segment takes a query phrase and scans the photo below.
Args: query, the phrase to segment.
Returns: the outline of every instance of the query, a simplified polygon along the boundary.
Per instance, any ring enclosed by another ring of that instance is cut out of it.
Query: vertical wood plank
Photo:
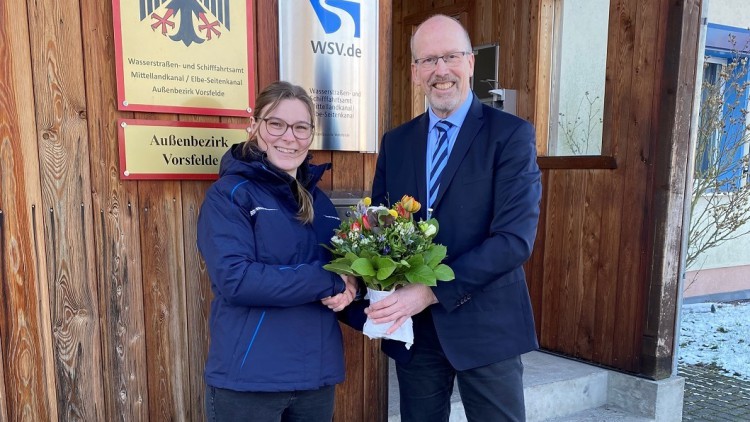
[[[210,182],[183,182],[181,186],[185,259],[185,279],[187,340],[188,346],[187,360],[189,368],[189,408],[187,414],[188,420],[205,420],[204,395],[205,395],[204,366],[208,354],[209,332],[208,321],[211,301],[213,297],[210,286],[210,281],[205,264],[197,248],[197,223],[200,207]]]
[[[32,1],[29,5],[29,13],[37,129],[44,212],[50,298],[49,309],[51,313],[57,383],[57,402],[59,417],[66,420],[102,420],[104,416],[104,403],[101,366],[101,345],[94,254],[93,221],[91,209],[88,138],[85,118],[86,110],[80,13],[77,2],[74,7],[57,2],[44,7]]]
[[[520,89],[517,71],[518,66],[517,62],[519,54],[516,35],[519,28],[514,26],[516,19],[517,7],[519,0],[509,0],[504,3],[503,7],[497,9],[496,19],[496,23],[499,28],[498,40],[500,45],[500,76],[501,86],[510,89]]]
[[[332,190],[361,190],[364,185],[363,154],[356,152],[350,152],[334,151],[332,157],[332,165],[333,163],[332,174],[333,177],[332,184]]]
[[[256,43],[256,68],[257,90],[259,91],[271,83],[278,80],[279,76],[279,49],[278,26],[278,0],[254,0],[256,35],[255,39]]]
[[[517,72],[517,77],[513,88],[518,90],[517,109],[517,115],[529,121],[533,124],[536,123],[534,119],[536,115],[536,83],[537,77],[536,73],[538,69],[535,65],[532,67],[528,64],[536,62],[538,45],[537,40],[534,34],[534,26],[537,25],[537,20],[533,19],[531,1],[527,0],[518,0],[518,3],[514,25],[517,33],[516,37],[516,47],[519,51],[519,56],[515,65]],[[542,108],[547,109],[546,104]]]
[[[549,230],[548,227],[561,227],[564,220],[564,210],[561,203],[568,194],[563,172],[558,170],[548,170],[548,201],[545,212],[546,217],[543,280],[543,308],[540,332],[541,332],[540,345],[551,350],[559,350],[559,334],[558,327],[562,315],[561,282],[559,275],[562,269],[562,260],[565,253],[563,249],[564,240],[562,230]]]
[[[631,96],[630,86],[632,75],[632,68],[635,44],[635,13],[632,9],[631,0],[610,0],[609,25],[607,48],[607,63],[605,73],[605,93],[604,97],[602,153],[619,158],[619,143],[626,143],[627,131],[627,112],[630,108]]]
[[[365,406],[366,395],[365,394],[365,378],[361,360],[364,356],[364,335],[360,332],[356,331],[345,325],[339,324],[341,326],[344,344],[345,356],[345,383],[336,385],[336,393],[334,417],[334,422],[363,421],[366,419],[367,410]],[[372,400],[378,400],[374,396]]]
[[[409,34],[405,29],[403,4],[404,6],[404,1],[394,1],[392,15],[393,24],[392,31],[393,37],[392,44],[391,67],[392,103],[392,128],[407,121],[406,115],[407,93],[410,95],[411,90],[410,86],[411,82],[408,70],[408,63],[411,55],[408,52]]]
[[[651,203],[647,199],[649,169],[651,165],[651,129],[652,97],[654,88],[655,72],[654,58],[656,54],[654,48],[659,11],[659,3],[642,0],[637,0],[632,3],[636,15],[635,48],[633,62],[633,76],[631,80],[631,95],[633,100],[627,113],[629,117],[627,153],[625,160],[625,173],[624,200],[630,203],[643,204],[639,212],[623,213],[621,235],[622,248],[620,255],[618,293],[618,308],[628,317],[620,318],[615,329],[615,337],[627,339],[621,347],[616,348],[614,357],[626,370],[637,371],[640,355],[640,343],[644,317],[643,306],[645,298],[645,266],[649,265],[646,247],[649,241],[646,237],[646,222],[651,218]]]
[[[599,267],[597,268],[596,281],[595,323],[594,327],[592,360],[603,364],[614,366],[613,353],[615,339],[613,333],[613,327],[616,322],[617,313],[616,302],[616,292],[619,269],[617,258],[620,250],[620,217],[622,213],[622,179],[615,177],[619,172],[603,176],[600,185],[602,213],[601,224],[602,235],[599,244]]]
[[[471,17],[469,30],[473,46],[488,44],[497,42],[498,38],[494,36],[495,27],[493,26],[492,21],[497,3],[489,0],[477,0],[473,9],[468,12]]]
[[[181,189],[178,181],[163,182],[141,181],[139,185],[139,201],[141,208],[142,267],[144,280],[144,302],[147,354],[150,417],[151,420],[188,420],[189,398],[187,382],[189,373],[185,294],[184,250]]]
[[[361,335],[364,342],[364,352],[362,356],[364,367],[363,374],[365,375],[364,384],[364,395],[362,398],[364,405],[365,415],[363,420],[367,422],[383,422],[388,420],[388,371],[389,359],[385,354],[380,351],[380,340],[371,340]]]
[[[5,422],[9,420],[8,413],[8,406],[7,395],[5,385],[5,376],[4,361],[0,358],[0,422]],[[5,273],[4,268],[5,264],[4,251],[4,233],[3,235],[4,216],[2,212],[2,208],[0,208],[0,283],[4,284],[5,278]],[[3,347],[3,339],[0,335],[0,357],[6,348]],[[4,329],[5,327],[3,315],[0,313],[0,329]],[[6,303],[2,289],[0,289],[0,303]],[[0,204],[2,203],[2,199],[0,197]],[[2,139],[1,134],[0,139]]]
[[[587,170],[583,187],[583,215],[581,229],[581,245],[580,250],[581,258],[580,285],[581,292],[580,313],[576,326],[575,339],[573,346],[576,356],[589,360],[592,360],[593,350],[594,329],[596,314],[596,287],[599,282],[597,276],[600,260],[600,250],[602,218],[601,208],[602,204],[602,193],[599,188],[600,184],[606,173],[600,170]]]
[[[432,8],[435,9],[442,7],[449,6],[453,5],[456,1],[457,0],[432,0]]]
[[[560,213],[562,220],[556,224],[556,231],[562,235],[562,249],[558,251],[562,265],[559,269],[557,276],[561,278],[561,282],[559,294],[565,317],[559,320],[558,333],[558,342],[560,349],[569,353],[574,350],[576,331],[581,312],[581,297],[583,293],[583,282],[581,278],[581,240],[583,216],[583,207],[576,206],[583,203],[583,195],[585,191],[585,180],[583,170],[564,171],[565,197],[563,204],[564,212]],[[568,251],[577,251],[572,254]]]
[[[375,174],[376,165],[377,159],[377,154],[363,154],[363,167],[364,165],[363,173],[364,181],[363,192],[371,192],[373,179]]]
[[[317,164],[332,163],[332,151],[316,150],[311,152],[313,157],[311,161],[312,164]],[[322,178],[318,184],[318,187],[327,191],[333,190],[332,177],[332,170],[330,170],[325,172]]]
[[[29,59],[31,53],[26,2],[18,0],[0,2],[0,297],[3,305],[0,311],[0,344],[2,355],[3,408],[1,414],[8,420],[57,420],[57,408],[54,404],[56,391],[49,314],[46,306],[49,302],[47,287],[46,259],[41,211],[41,196],[39,160],[34,121],[32,71]]]
[[[102,352],[103,390],[106,406],[106,420],[147,420],[149,398],[147,384],[147,368],[142,284],[140,236],[138,223],[140,215],[137,194],[137,182],[122,182],[119,178],[119,160],[116,117],[132,117],[131,113],[117,113],[117,104],[111,1],[81,0],[81,22],[86,80],[86,96],[93,213],[95,217],[94,230],[102,336]]]

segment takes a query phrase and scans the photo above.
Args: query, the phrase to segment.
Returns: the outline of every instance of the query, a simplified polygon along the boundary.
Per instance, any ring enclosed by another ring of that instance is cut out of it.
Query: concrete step
[[[633,415],[623,410],[609,406],[603,406],[596,408],[587,410],[563,417],[548,419],[549,422],[651,422],[656,420],[656,419]]]
[[[605,405],[607,401],[608,370],[541,352],[533,352],[521,356],[524,364],[524,394],[527,412],[527,422],[545,421],[554,418],[572,414]]]
[[[681,417],[683,380],[679,376],[660,381],[651,381],[629,376],[584,363],[542,352],[532,352],[522,356],[524,367],[524,391],[528,422],[553,421],[634,421],[672,420],[679,421]],[[389,422],[399,422],[398,387],[394,366],[391,360],[389,371]],[[467,421],[456,385],[454,390],[451,400],[451,422]]]

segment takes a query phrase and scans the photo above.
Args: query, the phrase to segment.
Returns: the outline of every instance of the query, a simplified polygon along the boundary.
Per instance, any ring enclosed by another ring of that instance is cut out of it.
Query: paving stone
[[[685,389],[683,413],[683,419],[687,421],[750,421],[750,381],[728,375],[720,368],[714,365],[679,365],[677,374],[685,378]]]

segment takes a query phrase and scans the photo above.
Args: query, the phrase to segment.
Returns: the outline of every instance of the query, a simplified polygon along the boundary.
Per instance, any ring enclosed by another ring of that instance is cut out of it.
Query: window
[[[744,52],[731,52],[709,51],[704,64],[703,80],[701,84],[701,98],[698,133],[696,142],[694,179],[704,181],[706,192],[726,192],[735,191],[746,186],[748,182],[748,143],[750,136],[748,129],[748,60]]]
[[[552,83],[550,95],[550,112],[548,156],[581,156],[600,155],[602,148],[602,130],[609,15],[609,1],[599,0],[556,0],[554,10],[552,73]]]
[[[711,170],[716,164],[719,157],[720,129],[724,120],[724,87],[720,76],[722,71],[726,66],[727,60],[708,56],[705,60],[701,93],[700,127],[699,136],[696,147],[695,178],[710,178]]]

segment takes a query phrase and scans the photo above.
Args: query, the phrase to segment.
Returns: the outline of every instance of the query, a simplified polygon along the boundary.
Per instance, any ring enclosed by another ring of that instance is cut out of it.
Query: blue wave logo
[[[342,27],[349,27],[353,26],[353,34],[355,38],[360,38],[360,3],[355,1],[347,0],[309,0],[326,34],[331,34],[341,30]]]

